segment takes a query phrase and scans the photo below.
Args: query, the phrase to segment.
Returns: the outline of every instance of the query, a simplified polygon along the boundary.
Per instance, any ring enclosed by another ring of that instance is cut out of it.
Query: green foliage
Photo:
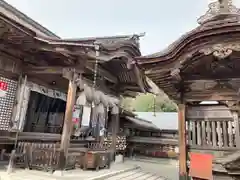
[[[142,94],[138,95],[135,99],[129,98],[125,98],[122,104],[122,107],[126,109],[131,111],[146,112],[175,112],[177,111],[176,106],[164,93],[155,98],[153,94]]]
[[[133,108],[132,105],[132,104],[134,100],[133,98],[124,98],[124,100],[122,102],[121,107],[122,107],[127,110],[133,111],[133,109],[131,108]]]

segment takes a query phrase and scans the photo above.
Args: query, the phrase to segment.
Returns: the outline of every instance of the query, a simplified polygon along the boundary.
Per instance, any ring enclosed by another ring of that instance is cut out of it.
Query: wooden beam
[[[223,79],[205,79],[191,80],[184,80],[185,85],[186,84],[199,83],[205,82],[203,83],[210,83],[218,81],[223,81],[224,82],[234,80],[234,81],[238,80],[240,83],[240,78],[233,78],[235,79],[229,78],[225,78]]]
[[[24,67],[24,73],[31,75],[32,74],[61,74],[63,73],[63,69],[64,67],[48,66],[34,66],[30,67],[26,66],[28,67]]]
[[[188,101],[186,102],[202,101],[233,101],[238,100],[239,102],[240,98],[239,96],[221,96],[217,95],[207,96],[191,96],[185,95],[184,100]]]
[[[115,57],[108,54],[102,53],[101,52],[100,56],[96,57],[96,52],[94,46],[94,44],[92,48],[90,47],[86,47],[81,50],[79,50],[79,46],[75,46],[75,51],[74,48],[71,50],[70,51],[67,47],[67,44],[60,47],[51,48],[48,50],[64,54],[65,55],[81,56],[88,59],[95,59],[97,58],[101,63],[104,62],[110,61],[111,59]],[[66,47],[63,47],[64,46]]]
[[[212,74],[197,75],[191,74],[193,75],[182,75],[185,77],[184,80],[185,81],[203,80],[222,80],[231,79],[229,80],[234,79],[238,79],[239,77],[239,75],[236,71],[235,75],[234,73],[228,74],[224,73],[220,73],[216,75]]]
[[[3,55],[8,57],[7,58],[16,60],[14,61],[17,62],[23,62],[23,61],[28,63],[29,62],[34,63],[40,65],[47,65],[47,61],[44,59],[35,58],[37,57],[35,53],[35,55],[30,52],[28,52],[29,48],[29,45],[26,45],[26,42],[24,46],[21,44],[22,45],[13,44],[8,41],[4,40],[0,40],[1,43],[0,48],[1,54],[5,54]],[[23,57],[25,58],[22,58]]]
[[[179,143],[179,180],[186,180],[188,179],[187,166],[187,152],[186,135],[186,119],[185,114],[186,108],[185,104],[179,104],[178,107],[178,125]]]
[[[114,160],[115,162],[116,148],[117,140],[117,136],[119,129],[120,122],[119,119],[120,121],[119,116],[119,107],[116,106],[112,107],[116,109],[112,109],[111,117],[112,121],[112,141],[111,148],[112,158],[111,156],[112,160]]]
[[[119,84],[118,89],[119,92],[130,90],[131,91],[138,91],[139,89],[139,87],[138,86],[134,86],[122,84]]]
[[[118,82],[118,78],[112,74],[108,71],[104,69],[100,66],[98,66],[97,73],[110,82],[117,84]],[[93,63],[87,63],[86,66],[86,68],[90,70],[94,73],[94,68],[95,64]]]
[[[166,73],[170,71],[169,69],[159,69],[159,67],[155,68],[157,67],[153,68],[152,68],[145,71],[146,76],[147,75],[152,74],[160,75],[158,74]]]
[[[60,152],[60,167],[63,171],[66,162],[67,154],[70,141],[70,139],[72,131],[72,122],[73,108],[75,104],[76,98],[76,96],[77,86],[75,82],[77,78],[77,75],[74,73],[72,73],[72,77],[69,81],[69,84],[67,98],[65,114],[63,130],[61,139]]]
[[[32,82],[46,87],[47,88],[56,90],[60,91],[67,92],[68,87],[66,82],[66,86],[63,87],[61,82],[61,85],[59,85],[59,83],[54,84],[50,84],[48,80],[47,82],[44,77],[39,77],[41,78],[31,75],[29,75],[28,78],[28,80]]]
[[[206,89],[203,89],[203,91],[191,91],[187,93],[186,94],[190,96],[209,96],[213,95],[226,96],[234,96],[238,95],[238,92],[230,89],[224,89],[219,88],[215,89],[211,89],[213,90],[209,89],[210,90]]]
[[[73,67],[74,66],[69,67],[63,66],[27,66],[25,67],[24,68],[24,73],[29,74],[63,74],[63,73],[65,69],[74,68],[76,73],[81,73],[84,71],[80,69],[75,66]]]
[[[14,61],[16,60],[6,58],[3,56],[4,57],[0,57],[0,71],[8,72],[9,73],[16,74],[20,75],[21,74],[22,64],[20,62]]]
[[[105,93],[110,95],[115,96],[117,95],[116,91],[115,91],[110,88],[109,87],[111,86],[105,87],[103,87],[101,83],[99,83],[98,79],[95,86],[95,88],[96,90],[101,91]],[[83,80],[84,84],[86,84],[91,87],[93,86],[93,81],[90,80],[85,77],[82,77],[82,82]]]
[[[233,90],[227,89],[224,90],[220,89],[207,90],[203,88],[203,91],[193,91],[185,92],[185,94],[184,98],[205,98],[216,99],[216,100],[218,99],[222,101],[224,97],[228,98],[224,100],[231,100],[235,98],[237,99],[235,100],[239,99],[240,96],[239,96],[238,92]]]
[[[136,77],[138,86],[139,86],[142,92],[142,93],[146,93],[146,92],[143,82],[142,78],[142,74],[141,74],[139,69],[135,63],[134,65],[133,69],[134,67],[134,72]]]

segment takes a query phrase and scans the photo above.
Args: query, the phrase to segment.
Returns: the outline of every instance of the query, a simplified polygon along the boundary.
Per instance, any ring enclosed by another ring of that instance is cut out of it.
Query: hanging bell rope
[[[95,64],[94,71],[94,75],[93,88],[95,91],[97,76],[98,63],[99,51],[99,45],[96,45],[95,47],[96,55]]]
[[[99,51],[99,47],[100,49],[99,45],[95,45],[96,57],[95,62],[94,73],[93,86],[92,87],[94,93],[95,91],[95,90],[97,78],[98,63]],[[94,101],[92,101],[92,107],[94,107]]]

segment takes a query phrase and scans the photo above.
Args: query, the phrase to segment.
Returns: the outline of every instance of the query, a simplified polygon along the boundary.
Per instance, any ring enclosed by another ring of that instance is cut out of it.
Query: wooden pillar
[[[66,108],[65,113],[63,130],[61,138],[60,153],[60,168],[63,170],[64,167],[66,162],[67,153],[70,141],[70,139],[72,131],[72,125],[73,125],[72,121],[73,109],[75,104],[76,98],[76,92],[77,88],[76,81],[77,76],[75,73],[71,72],[68,73],[70,74],[68,77],[69,81],[67,97]]]
[[[239,116],[237,111],[232,111],[233,118],[235,127],[235,139],[236,147],[240,149],[240,136],[239,121]]]
[[[178,107],[178,122],[179,140],[179,180],[186,180],[188,179],[187,166],[187,157],[186,140],[186,126],[185,109],[185,104],[179,104]]]
[[[114,106],[112,109],[111,113],[113,114],[111,115],[112,121],[112,137],[111,152],[111,160],[114,161],[115,161],[116,148],[117,140],[117,135],[119,127],[119,108],[118,106]]]

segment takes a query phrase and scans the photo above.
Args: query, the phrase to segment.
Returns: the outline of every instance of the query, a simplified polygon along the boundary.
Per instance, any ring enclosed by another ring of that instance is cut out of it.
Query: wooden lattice
[[[7,92],[5,97],[0,97],[0,130],[8,130],[9,128],[9,123],[10,125],[12,111],[14,104],[17,88],[17,81],[16,81],[2,77],[0,77],[0,81],[6,82],[8,87]]]

